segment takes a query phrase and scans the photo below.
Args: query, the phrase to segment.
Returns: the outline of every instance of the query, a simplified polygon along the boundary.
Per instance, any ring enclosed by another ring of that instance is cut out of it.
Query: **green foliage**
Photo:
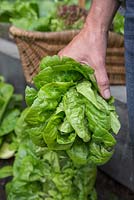
[[[85,157],[90,160],[90,156],[95,156],[92,150],[95,146],[100,157],[99,164],[104,163],[105,151],[106,153],[106,162],[111,156],[113,152],[113,148],[116,143],[115,139],[111,133],[117,134],[120,128],[120,124],[113,103],[113,98],[106,101],[99,95],[98,88],[95,83],[95,79],[90,78],[94,71],[89,66],[83,65],[70,58],[64,57],[61,59],[57,56],[49,57],[49,56],[42,59],[40,66],[40,71],[34,78],[34,82],[37,89],[29,88],[26,91],[27,102],[32,101],[28,106],[28,111],[24,120],[31,129],[29,129],[29,134],[32,140],[37,142],[40,147],[40,141],[44,140],[44,143],[52,150],[70,150],[77,140],[85,143],[88,148],[87,153],[85,153]],[[71,157],[76,157],[71,154],[70,152]],[[77,144],[75,148],[76,150]]]
[[[83,166],[75,166],[71,160],[68,156],[65,151],[50,151],[47,147],[41,148],[35,145],[29,140],[25,140],[20,144],[19,148],[14,164],[13,169],[13,173],[14,177],[12,181],[6,185],[7,195],[7,199],[10,200],[24,199],[22,200],[30,199],[41,200],[45,199],[50,200],[48,199],[55,200],[61,200],[65,199],[68,200],[72,199],[76,200],[91,199],[89,195],[95,193],[93,188],[94,186],[96,174],[96,167],[90,164]],[[90,200],[97,200],[96,195],[94,194],[95,197]]]
[[[12,2],[6,1],[6,0],[1,2],[0,7],[0,22],[6,22],[11,23],[17,27],[20,28],[31,31],[60,31],[68,29],[80,29],[83,25],[84,20],[86,15],[86,11],[82,11],[78,6],[71,6],[77,2],[73,1],[45,1],[36,0],[26,1],[16,0]]]
[[[113,28],[115,33],[116,32],[123,35],[124,33],[124,20],[125,22],[124,16],[123,16],[118,12],[115,16],[113,23]]]
[[[38,0],[33,0],[25,1],[27,0],[20,1],[22,0],[17,0],[9,1],[5,0],[1,2],[0,7],[0,22],[6,22],[11,23],[16,26],[23,29],[31,31],[41,31],[45,32],[54,31],[59,31],[73,29],[81,29],[85,20],[87,14],[86,11],[81,11],[77,6],[73,6],[78,4],[78,0],[66,0],[62,1],[58,0],[44,0],[46,1]],[[113,23],[113,31],[118,33],[120,34],[124,34],[124,16],[123,16],[118,12],[115,16]],[[86,9],[89,10],[91,2],[90,0],[86,1]]]
[[[94,70],[90,67],[86,65],[83,65],[70,58],[64,57],[62,59],[58,56],[48,57],[42,59],[40,66],[40,72],[35,76],[33,81],[35,86],[35,88],[26,87],[26,97],[27,107],[22,113],[15,127],[15,132],[17,136],[18,147],[13,168],[13,180],[6,185],[7,196],[7,200],[25,200],[29,199],[34,200],[72,200],[97,200],[97,195],[94,186],[96,178],[96,174],[97,166],[104,164],[112,157],[116,141],[112,133],[117,134],[120,128],[120,124],[113,104],[114,102],[112,97],[106,101],[100,95],[94,76]]]
[[[12,166],[6,166],[2,168],[0,168],[0,179],[10,176],[14,175],[13,174],[13,171]]]
[[[17,0],[15,2],[3,1],[1,2],[0,7],[0,21],[3,22],[10,22],[10,19],[15,19],[13,20],[17,19],[15,20],[22,18],[26,19],[26,17],[28,22],[31,19],[35,20],[39,14],[38,6],[37,3],[31,2],[33,1],[29,2]]]
[[[15,142],[16,138],[16,135],[14,131],[16,124],[21,112],[21,106],[22,96],[20,95],[13,94],[13,90],[14,90],[12,85],[5,83],[3,78],[1,76],[0,81],[1,79],[0,84],[0,159],[6,159],[11,157],[14,155],[14,151],[11,147],[11,145]]]

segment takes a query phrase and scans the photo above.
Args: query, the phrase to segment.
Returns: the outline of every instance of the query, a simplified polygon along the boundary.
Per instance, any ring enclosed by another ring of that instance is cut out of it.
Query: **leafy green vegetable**
[[[2,136],[8,134],[13,131],[16,124],[16,122],[20,114],[20,111],[17,109],[15,109],[10,112],[6,114],[5,115],[5,116],[1,124],[0,129],[0,136]]]
[[[88,129],[88,128],[85,117],[85,106],[84,106],[82,101],[81,100],[81,96],[76,92],[77,91],[73,88],[69,90],[64,97],[63,102],[64,100],[64,106],[67,119],[71,125],[74,129],[76,133],[84,142],[88,142],[89,141],[91,137],[90,132]]]
[[[9,22],[9,20],[12,15],[14,11],[14,7],[12,3],[10,3],[7,1],[2,1],[0,5],[0,22]]]
[[[70,58],[65,57],[61,58],[57,56],[47,57],[42,59],[40,66],[40,72],[35,76],[33,80],[35,88],[26,87],[26,97],[27,107],[22,113],[15,127],[15,132],[17,136],[16,143],[18,149],[13,167],[13,179],[6,187],[8,200],[15,200],[20,199],[25,200],[29,199],[42,200],[44,199],[49,200],[71,200],[97,200],[97,195],[94,186],[96,178],[96,169],[98,165],[105,164],[112,157],[116,141],[113,134],[119,132],[120,124],[115,110],[113,97],[106,101],[100,96],[94,74],[94,70],[87,65],[83,65]]]
[[[101,165],[106,163],[111,158],[113,154],[113,150],[109,149],[109,150],[107,149],[102,145],[97,144],[93,142],[90,144],[89,151],[90,151],[90,155],[88,159],[89,159],[89,161],[97,165]]]
[[[70,58],[65,57],[61,58],[57,56],[51,57],[49,56],[42,59],[40,66],[40,72],[35,76],[34,80],[37,90],[31,88],[27,88],[26,93],[26,97],[29,108],[24,119],[26,124],[26,129],[30,137],[35,144],[39,146],[45,145],[52,150],[67,150],[68,154],[77,164],[79,163],[86,162],[86,158],[90,157],[89,153],[95,146],[91,144],[97,145],[97,150],[99,154],[100,158],[99,164],[101,164],[101,155],[102,157],[102,164],[110,159],[113,152],[113,148],[116,143],[116,141],[110,132],[117,134],[120,128],[120,124],[114,107],[112,98],[107,101],[100,96],[93,77],[93,70],[89,66],[81,64]],[[85,155],[85,162],[82,158],[84,159],[84,155],[77,159],[77,150],[80,151],[80,148]],[[76,143],[79,139],[83,141],[79,150]],[[83,143],[85,143],[87,147],[84,147]],[[72,153],[76,151],[76,156]],[[92,152],[92,157],[95,156]],[[87,152],[83,149],[87,149]],[[105,156],[105,151],[106,153],[106,159]]]
[[[64,120],[62,124],[60,125],[59,129],[62,135],[63,135],[73,132],[73,128],[69,122],[68,122],[67,118],[64,118]]]
[[[15,199],[17,200],[17,198],[25,200],[26,199],[41,199],[39,200],[48,199],[53,199],[57,200],[68,199],[68,200],[72,199],[77,200],[88,199],[88,195],[92,193],[95,181],[96,173],[96,167],[90,164],[83,167],[79,166],[75,166],[65,152],[66,151],[51,151],[47,148],[40,148],[35,145],[29,140],[25,140],[20,144],[18,152],[14,163],[13,170],[13,174],[14,176],[12,182],[8,183],[6,187],[7,193],[7,200]],[[93,200],[97,200],[94,197]]]
[[[0,121],[1,121],[7,105],[8,104],[10,99],[13,94],[13,87],[11,85],[7,84],[3,83],[5,82],[0,82]]]
[[[115,112],[111,112],[110,114],[111,122],[111,127],[114,133],[117,134],[119,129],[120,129],[120,125],[118,121],[118,117],[116,113]]]
[[[83,26],[85,19],[87,15],[87,11],[82,9],[77,6],[79,1],[75,0],[66,0],[62,1],[58,0],[54,1],[55,0],[47,0],[43,1],[39,0],[33,0],[27,1],[15,0],[10,2],[6,0],[5,0],[1,2],[0,7],[0,22],[9,22],[18,27],[26,30],[33,31],[49,32],[50,31],[58,31],[74,29],[81,29]],[[124,34],[124,16],[123,16],[118,12],[115,16],[113,22],[113,31],[120,34]],[[90,0],[86,1],[86,9],[89,10],[91,2]]]
[[[1,147],[0,150],[0,159],[8,159],[12,157],[13,157],[13,156],[15,152],[15,151],[10,148],[10,144],[6,142],[4,142]]]
[[[33,88],[31,88],[27,86],[25,90],[25,99],[28,106],[31,106],[34,100],[36,99],[37,95],[37,91]]]
[[[67,83],[61,82],[51,82],[53,83],[49,83],[42,87],[41,87],[39,91],[36,99],[35,99],[33,103],[29,109],[27,116],[25,120],[30,124],[37,124],[42,123],[49,119],[50,115],[55,111],[57,106],[61,99],[61,98],[68,89],[70,87],[74,85],[74,83],[72,82],[65,82]]]
[[[116,144],[116,140],[114,138],[108,131],[103,128],[99,126],[98,125],[95,129],[94,134],[92,136],[93,141],[97,142],[95,143],[101,143],[99,144],[105,143],[103,144],[107,147],[112,147]]]
[[[26,117],[28,110],[28,108],[24,109],[16,123],[15,130],[16,136],[17,134],[17,139],[22,140],[23,140],[23,139],[28,137],[27,128],[26,129],[27,125],[26,122],[24,120],[25,116]]]
[[[113,28],[115,33],[116,32],[123,35],[124,33],[124,23],[125,19],[124,16],[123,16],[118,12],[115,16],[113,23]]]
[[[50,0],[52,1],[37,1],[33,0],[27,1],[16,0],[12,2],[6,1],[6,0],[1,2],[0,9],[0,22],[9,22],[16,26],[17,27],[27,30],[32,31],[59,31],[71,29],[78,29],[82,28],[85,19],[87,15],[87,14],[86,10],[82,9],[79,6],[75,5],[71,5],[75,3],[73,1],[65,2]]]
[[[69,156],[73,161],[76,165],[83,165],[87,164],[87,160],[89,152],[87,145],[80,140],[78,138],[73,145],[68,151],[67,149],[67,153]]]
[[[94,92],[92,88],[90,87],[92,86],[90,82],[89,81],[85,81],[77,85],[76,90],[77,88],[78,93],[82,94],[84,96],[93,104],[94,104],[94,106],[100,110],[102,108],[100,108],[98,103]]]
[[[16,125],[16,123],[20,115],[20,110],[21,106],[22,96],[20,95],[13,94],[13,86],[4,82],[4,78],[1,77],[0,84],[0,159],[7,159],[13,156],[15,152],[10,146],[11,144],[15,142],[15,138],[16,138],[14,130]]]
[[[12,166],[7,166],[0,168],[0,179],[10,176],[14,175],[13,174],[13,171]]]
[[[38,19],[37,18],[39,14],[38,6],[37,3],[31,2],[23,2],[19,0],[18,0],[14,2],[4,1],[2,1],[0,5],[0,21],[3,22],[8,22],[15,20],[20,19],[20,20],[28,18],[27,19],[27,23],[30,20],[34,19]]]

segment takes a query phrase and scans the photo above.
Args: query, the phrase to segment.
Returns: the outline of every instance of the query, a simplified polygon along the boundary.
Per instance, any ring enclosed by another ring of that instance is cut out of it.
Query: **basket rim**
[[[80,32],[80,30],[76,29],[78,30],[68,30],[53,32],[48,32],[32,31],[28,31],[17,27],[12,25],[9,29],[10,34],[13,36],[21,37],[36,38],[41,39],[45,37],[52,38],[58,36],[56,37],[60,36],[61,37],[63,35],[70,36],[70,34],[75,34]]]
[[[60,40],[63,36],[66,37],[70,37],[70,35],[75,35],[79,33],[81,31],[77,29],[78,30],[68,30],[52,32],[48,32],[32,31],[28,31],[17,27],[13,25],[11,25],[9,29],[10,34],[14,37],[26,37],[32,39],[30,38],[37,39],[43,39],[45,38],[52,39],[56,38],[57,40],[60,36]],[[115,32],[109,31],[109,35],[114,36],[118,40],[119,37],[121,41],[121,43],[124,43],[124,36],[119,34]]]

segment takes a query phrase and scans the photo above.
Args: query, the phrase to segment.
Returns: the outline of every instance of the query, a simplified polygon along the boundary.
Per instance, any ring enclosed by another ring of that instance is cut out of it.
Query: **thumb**
[[[105,67],[101,68],[103,67],[99,68],[95,70],[95,76],[99,87],[100,93],[103,97],[103,98],[108,99],[109,99],[111,95],[110,92],[110,88],[109,81]]]

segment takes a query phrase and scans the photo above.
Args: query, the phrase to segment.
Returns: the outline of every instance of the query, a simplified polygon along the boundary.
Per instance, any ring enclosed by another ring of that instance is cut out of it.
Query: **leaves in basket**
[[[0,9],[0,21],[3,22],[9,22],[19,28],[30,31],[41,31],[45,32],[52,31],[59,31],[73,29],[78,29],[82,28],[87,12],[83,9],[76,5],[72,5],[73,3],[72,1],[70,6],[69,2],[53,1],[28,1],[30,2],[18,0],[11,2],[5,0],[1,2]]]

